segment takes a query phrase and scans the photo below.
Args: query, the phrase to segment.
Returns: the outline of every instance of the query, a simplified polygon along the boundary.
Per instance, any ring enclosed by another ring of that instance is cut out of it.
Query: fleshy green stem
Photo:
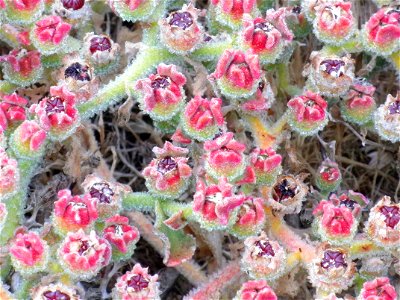
[[[196,50],[191,54],[191,58],[192,58],[199,61],[208,61],[217,60],[222,54],[225,50],[231,48],[233,45],[233,41],[229,38],[225,39],[227,40],[213,42],[213,41],[207,42],[209,43],[204,43],[204,45]]]
[[[17,86],[5,80],[0,80],[0,93],[9,94],[13,93],[17,88]]]

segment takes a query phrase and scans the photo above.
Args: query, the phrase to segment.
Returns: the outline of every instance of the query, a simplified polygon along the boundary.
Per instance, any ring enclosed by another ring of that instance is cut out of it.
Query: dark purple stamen
[[[127,285],[132,288],[136,291],[140,291],[143,289],[147,288],[149,284],[149,281],[145,279],[142,275],[138,274],[133,276],[127,281]]]
[[[97,37],[93,37],[90,41],[90,47],[89,49],[92,54],[96,52],[97,51],[103,52],[104,51],[110,51],[111,47],[111,43],[110,39],[104,36],[95,36]]]
[[[65,78],[71,77],[76,80],[85,81],[90,81],[91,79],[91,77],[89,73],[89,67],[86,65],[81,65],[80,63],[76,62],[72,64],[67,68],[66,69],[64,73]]]
[[[301,7],[299,6],[295,6],[294,8],[293,6],[292,12],[296,14],[300,14],[301,12]]]
[[[76,10],[80,9],[84,6],[85,2],[85,0],[61,0],[61,2],[64,8],[69,9]]]
[[[259,22],[261,23],[256,23],[254,26],[255,30],[261,30],[266,33],[267,33],[273,30],[274,28],[274,27],[271,23],[267,22]]]
[[[100,183],[96,183],[91,187],[89,192],[91,196],[91,197],[96,198],[98,199],[100,203],[111,203],[111,198],[113,197],[114,193],[112,189],[110,187],[108,183],[102,182]]]
[[[388,110],[391,115],[396,114],[400,114],[400,101],[396,101],[392,103],[391,103],[388,108]]]
[[[153,89],[160,89],[160,88],[164,89],[171,85],[168,77],[164,76],[158,76],[152,81],[151,85]]]
[[[184,30],[191,26],[193,23],[193,19],[190,13],[188,12],[181,12],[177,11],[179,12],[174,12],[170,14],[170,18],[169,23],[171,26],[176,26]]]
[[[295,190],[291,187],[290,187],[289,183],[285,178],[282,182],[275,185],[274,190],[275,194],[274,196],[274,200],[280,202],[286,199],[294,197],[296,195]]]
[[[348,198],[346,199],[341,201],[340,204],[341,206],[345,206],[351,209],[354,209],[355,205],[356,203],[357,205],[357,202],[352,200]]]
[[[85,251],[89,249],[90,246],[88,241],[81,241],[81,243],[80,247],[78,251],[79,255],[82,255]]]
[[[273,249],[271,244],[267,241],[261,240],[262,241],[258,241],[255,243],[255,247],[256,245],[260,251],[258,254],[258,256],[268,256],[272,257],[275,256],[275,253]]]
[[[320,65],[326,66],[324,71],[329,74],[332,74],[332,72],[336,72],[338,77],[343,75],[343,72],[339,69],[343,66],[345,66],[345,62],[341,60],[340,60],[326,59],[328,60],[323,60]],[[337,73],[340,71],[340,74]]]
[[[165,157],[160,160],[159,161],[157,167],[157,171],[164,175],[165,174],[173,170],[177,167],[177,164],[174,159],[169,156],[168,156],[166,157]]]
[[[48,115],[63,112],[65,111],[64,102],[62,98],[57,96],[55,96],[48,98],[46,101],[46,105],[45,110]]]
[[[54,291],[47,291],[42,294],[45,299],[46,300],[70,300],[70,296],[58,290]]]
[[[325,269],[329,269],[333,267],[337,268],[342,267],[346,268],[347,266],[344,255],[342,252],[338,251],[327,250],[326,252],[325,250],[324,256],[321,262],[321,267]]]
[[[398,207],[396,206],[383,206],[380,208],[380,212],[385,216],[385,222],[387,226],[393,229],[399,223],[400,219],[400,211]]]

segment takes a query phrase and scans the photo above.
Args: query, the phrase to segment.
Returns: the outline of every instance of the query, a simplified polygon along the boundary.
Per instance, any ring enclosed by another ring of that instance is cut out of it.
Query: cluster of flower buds
[[[156,300],[160,299],[159,283],[157,282],[158,278],[158,275],[150,275],[148,272],[148,268],[144,268],[139,264],[135,264],[131,271],[126,272],[125,274],[118,279],[113,290],[113,300],[126,300],[139,299],[148,300],[152,299]]]
[[[133,22],[137,21],[141,21],[149,19],[153,13],[159,1],[153,0],[108,0],[109,5],[114,12],[125,21],[129,21]]]
[[[342,178],[341,173],[339,169],[338,164],[334,162],[329,159],[325,159],[321,164],[318,169],[316,173],[315,182],[317,187],[324,193],[331,192],[337,189],[341,182]]]
[[[236,1],[226,0],[212,0],[211,2],[214,13],[217,21],[223,25],[229,27],[233,29],[238,29],[242,25],[242,21],[244,14],[249,14],[254,15],[257,10],[257,4],[255,0],[240,0]]]
[[[399,136],[400,128],[400,92],[398,92],[396,96],[388,95],[385,103],[380,106],[376,111],[374,115],[374,120],[375,128],[381,137],[394,143],[400,141],[400,134]]]
[[[237,293],[234,299],[235,300],[247,300],[251,299],[258,300],[278,300],[278,298],[273,290],[268,285],[266,280],[261,279],[259,280],[249,281],[245,282]]]

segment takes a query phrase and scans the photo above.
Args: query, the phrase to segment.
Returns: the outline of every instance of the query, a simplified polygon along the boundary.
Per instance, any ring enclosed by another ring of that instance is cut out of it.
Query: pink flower
[[[65,189],[58,192],[58,200],[54,202],[54,222],[57,230],[62,234],[64,234],[69,231],[76,231],[79,229],[86,229],[90,227],[98,217],[98,212],[96,206],[98,200],[87,195],[83,197],[77,196],[71,196],[71,190]]]
[[[365,28],[367,35],[368,41],[374,45],[379,48],[384,48],[388,47],[393,48],[388,50],[389,54],[399,48],[398,41],[400,37],[400,23],[399,25],[400,12],[394,8],[387,7],[381,9],[373,15],[371,17],[367,23],[366,22]],[[394,46],[390,47],[390,46],[394,44]]]
[[[272,289],[268,285],[266,280],[260,279],[261,280],[249,281],[245,282],[240,289],[237,294],[235,300],[278,300],[278,298]]]
[[[316,17],[313,24],[315,32],[318,38],[327,43],[342,44],[351,37],[353,33],[355,28],[355,24],[352,13],[351,8],[351,2],[340,1],[324,2],[321,4],[316,6]]]
[[[310,123],[319,122],[325,119],[326,115],[327,103],[321,96],[310,91],[306,91],[304,95],[293,98],[288,102],[288,107],[292,109],[296,119],[299,122],[308,122]]]
[[[397,299],[397,294],[395,289],[390,283],[389,278],[385,277],[380,277],[370,281],[364,283],[357,300],[393,300]]]
[[[24,98],[15,93],[14,93],[10,95],[5,95],[0,103],[0,131],[3,131],[7,129],[8,125],[12,125],[18,122],[26,120],[25,106],[27,105],[28,101]]]
[[[227,226],[233,211],[245,201],[245,197],[242,195],[235,195],[233,192],[233,185],[229,184],[226,178],[222,177],[219,181],[217,185],[212,184],[208,186],[200,179],[197,181],[196,192],[193,197],[193,211],[199,214],[201,223],[205,228],[210,227],[210,229],[216,226]]]
[[[19,180],[19,175],[18,162],[14,159],[10,158],[4,149],[0,147],[0,199],[5,199],[13,195],[17,191]]]
[[[182,73],[178,72],[176,66],[161,64],[157,67],[157,74],[151,74],[148,78],[140,80],[136,83],[135,88],[142,93],[140,99],[143,110],[150,114],[151,117],[157,120],[165,120],[170,118],[176,114],[180,109],[183,102],[184,95],[183,86],[186,82],[186,78]]]
[[[331,194],[329,200],[336,206],[344,206],[351,210],[354,216],[358,217],[361,213],[361,209],[367,206],[369,202],[369,201],[363,194],[350,190],[338,196],[335,194]]]
[[[46,246],[46,242],[41,239],[37,233],[31,232],[26,233],[18,233],[14,239],[10,247],[10,252],[14,260],[16,260],[20,263],[27,266],[33,266],[43,259],[46,253],[45,252]]]
[[[216,18],[219,22],[232,28],[236,29],[240,27],[242,18],[245,13],[249,14],[253,12],[257,5],[256,0],[212,0],[211,2],[216,8]]]
[[[116,248],[119,252],[126,253],[133,248],[139,239],[139,232],[136,228],[129,225],[129,220],[127,217],[116,215],[105,221],[106,225],[105,229],[103,231],[103,237],[108,240],[110,244]]]
[[[240,50],[229,49],[224,51],[217,64],[216,69],[209,77],[216,80],[225,96],[239,97],[249,96],[255,92],[261,77],[261,69],[258,56],[250,53],[245,53]]]
[[[33,121],[24,121],[17,129],[15,132],[16,136],[18,133],[18,137],[15,137],[20,143],[19,147],[24,147],[27,152],[30,151],[32,152],[37,151],[43,146],[46,139],[46,132],[41,128],[37,122]]]
[[[118,279],[113,290],[113,298],[123,300],[148,300],[159,299],[159,284],[157,281],[159,275],[153,275],[153,276],[148,273],[148,268],[142,268],[140,264],[135,264],[132,270],[127,272],[122,276]]]
[[[192,100],[188,102],[182,115],[183,129],[189,136],[200,141],[211,139],[219,130],[222,126],[224,122],[223,114],[221,110],[222,100],[218,98],[213,98],[210,100],[203,98],[199,96],[195,96]]]
[[[78,111],[75,107],[75,94],[71,93],[63,86],[54,86],[50,88],[50,97],[45,97],[37,104],[33,104],[30,108],[30,112],[37,115],[39,123],[46,131],[50,131],[53,137],[65,137],[70,134],[71,134],[78,124],[79,120],[79,116]]]
[[[171,12],[167,17],[162,19],[159,21],[160,31],[160,39],[171,52],[182,54],[193,51],[203,40],[203,30],[197,21],[200,10],[196,9],[193,4],[184,4],[181,10]]]
[[[89,235],[85,234],[81,228],[78,232],[69,232],[58,250],[58,257],[60,260],[62,266],[68,274],[77,279],[89,279],[96,275],[100,270],[103,267],[109,263],[111,255],[111,247],[107,240],[101,238],[96,235],[95,231],[91,231]]]
[[[11,51],[8,55],[0,57],[0,62],[3,61],[7,62],[11,68],[13,72],[17,73],[24,77],[28,77],[36,70],[41,67],[40,53],[36,50],[30,51],[23,49],[16,49]]]
[[[282,156],[278,154],[271,148],[264,149],[256,148],[250,153],[250,162],[254,169],[256,174],[257,180],[257,184],[271,184],[276,178],[281,169]]]
[[[180,128],[177,128],[177,129],[173,135],[171,136],[171,140],[174,142],[182,144],[187,144],[185,145],[191,144],[192,140],[184,134]]]
[[[61,283],[56,283],[54,284],[42,284],[38,286],[31,289],[31,293],[32,299],[55,300],[83,300],[80,298],[76,288],[75,287],[67,286]]]
[[[263,207],[264,200],[261,198],[257,198],[250,196],[246,196],[244,202],[240,206],[237,214],[236,221],[230,230],[232,234],[241,237],[250,236],[259,232],[264,224],[265,219],[264,206]]]
[[[62,21],[62,19],[58,16],[48,16],[43,18],[35,23],[34,32],[35,37],[40,43],[44,44],[59,45],[63,41],[64,41],[72,27],[71,25],[67,23]]]
[[[341,182],[342,177],[337,163],[334,162],[329,159],[325,159],[318,168],[316,176],[316,184],[319,189],[324,192],[328,192],[337,189],[337,188]]]
[[[174,146],[170,142],[166,142],[163,148],[155,147],[153,149],[154,154],[155,152],[157,158],[152,160],[149,166],[148,166],[143,170],[143,174],[146,180],[146,185],[149,191],[161,197],[168,198],[175,198],[180,196],[186,188],[188,184],[188,180],[193,172],[187,163],[188,159],[185,157],[188,153],[187,149]]]
[[[42,1],[43,0],[10,0],[8,1],[8,5],[9,5],[13,8],[20,11],[29,11],[37,9],[40,5]]]
[[[234,180],[243,174],[246,165],[244,153],[246,146],[233,138],[233,133],[227,132],[217,137],[213,140],[207,141],[204,144],[204,149],[206,152],[206,170],[213,178],[217,179],[224,175],[229,180]]]

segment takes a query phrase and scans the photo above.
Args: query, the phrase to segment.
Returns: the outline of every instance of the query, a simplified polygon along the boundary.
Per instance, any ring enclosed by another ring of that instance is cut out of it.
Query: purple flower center
[[[357,205],[357,202],[352,200],[348,198],[346,199],[341,201],[340,204],[340,205],[345,206],[351,209],[354,209],[355,205],[356,203]]]
[[[111,43],[110,39],[104,36],[95,36],[97,37],[93,37],[90,41],[90,47],[89,49],[92,54],[98,51],[102,52],[103,51],[110,51],[111,47]]]
[[[383,206],[380,208],[380,212],[385,216],[385,222],[387,226],[393,229],[399,223],[400,219],[400,211],[398,207],[396,206]]]
[[[48,98],[46,101],[46,105],[45,110],[48,115],[51,115],[56,113],[65,112],[65,108],[63,99],[62,98],[57,96],[55,96]]]
[[[86,65],[81,65],[80,63],[76,62],[72,64],[67,68],[66,69],[64,73],[65,78],[71,77],[76,80],[83,81],[90,81],[91,79],[91,77],[89,73],[89,67]]]
[[[153,89],[160,89],[160,88],[164,89],[170,86],[170,79],[168,77],[164,76],[158,76],[152,81],[151,85]]]
[[[301,7],[300,6],[296,6],[292,8],[292,12],[296,14],[300,14],[301,12]]]
[[[394,114],[400,114],[400,101],[396,101],[392,103],[391,103],[388,108],[389,114],[393,115]]]
[[[345,66],[345,62],[341,60],[340,60],[326,59],[328,60],[323,60],[320,65],[322,66],[322,70],[329,74],[333,76],[338,77],[342,76],[344,74],[342,68],[343,67]]]
[[[267,33],[273,30],[274,28],[274,27],[271,23],[267,22],[259,22],[261,23],[257,23],[254,25],[254,29],[256,30],[260,30],[264,32],[265,33]]]
[[[91,187],[89,192],[91,197],[96,198],[101,202],[99,203],[111,203],[111,199],[114,194],[113,190],[110,187],[108,183],[102,182],[100,183],[96,183]]]
[[[85,2],[85,0],[61,0],[61,2],[64,8],[69,9],[76,10],[80,9],[84,6]]]
[[[70,296],[58,290],[54,291],[47,291],[42,294],[45,299],[48,300],[70,300]]]
[[[344,255],[341,251],[336,251],[329,250],[325,251],[324,256],[321,262],[321,267],[325,269],[329,269],[333,267],[337,268],[342,267],[346,268],[347,266]]]
[[[134,289],[136,291],[140,291],[143,289],[147,288],[149,284],[149,281],[145,279],[142,275],[138,274],[133,276],[127,281],[128,288],[129,287],[130,287]]]
[[[169,23],[171,26],[175,26],[180,28],[184,30],[191,26],[193,23],[193,19],[190,13],[188,12],[181,12],[177,11],[179,12],[172,12],[170,15],[169,20],[170,18]]]
[[[271,243],[270,245],[269,241],[262,240],[256,242],[255,245],[257,248],[258,252],[258,256],[264,257],[267,256],[274,257],[275,255],[275,253],[273,249]]]
[[[177,167],[177,164],[173,158],[169,156],[168,156],[159,160],[157,167],[157,171],[164,175],[165,174],[173,170]]]
[[[274,190],[275,194],[273,197],[275,201],[280,202],[289,198],[291,198],[295,196],[296,195],[295,191],[296,190],[291,187],[290,187],[289,183],[285,178],[282,182],[275,185]]]
[[[79,255],[84,255],[82,254],[90,248],[89,242],[87,241],[81,241],[80,247],[79,247],[78,251]]]

